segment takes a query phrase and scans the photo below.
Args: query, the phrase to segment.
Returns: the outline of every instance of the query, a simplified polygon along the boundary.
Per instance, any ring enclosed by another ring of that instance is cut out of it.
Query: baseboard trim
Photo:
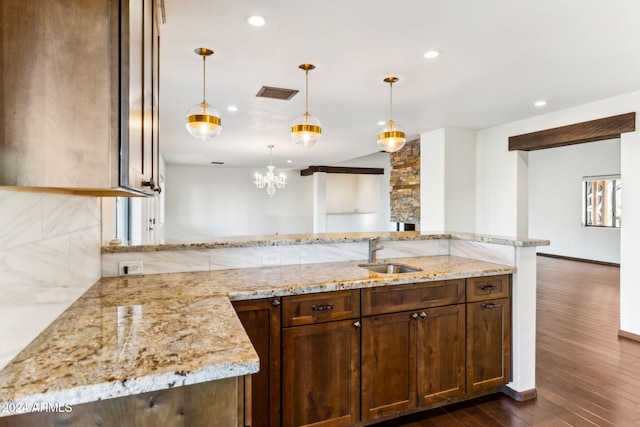
[[[637,342],[640,342],[640,335],[621,330],[618,331],[618,336],[621,338],[626,339]]]
[[[537,255],[545,257],[561,259],[573,261],[590,263],[594,264],[603,265],[607,266],[620,267],[620,263],[615,263],[588,259],[573,257],[566,256],[554,254],[542,253],[538,252]]]
[[[517,401],[524,401],[536,398],[537,396],[537,391],[535,388],[523,391],[517,391],[505,385],[500,388],[500,392],[508,396]]]

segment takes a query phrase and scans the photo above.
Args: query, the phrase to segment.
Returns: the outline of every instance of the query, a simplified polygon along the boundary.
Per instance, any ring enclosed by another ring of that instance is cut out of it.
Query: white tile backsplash
[[[42,233],[44,238],[66,235],[75,231],[86,229],[88,221],[89,212],[86,198],[69,195],[47,194],[42,194],[42,217],[43,215]]]
[[[504,245],[480,242],[476,242],[452,239],[450,243],[450,255],[481,260],[483,261],[514,266],[516,265],[515,254],[516,250],[515,246],[509,245]]]
[[[162,251],[152,252],[138,252],[124,253],[102,254],[102,277],[113,277],[118,276],[119,266],[119,262],[132,261],[143,261],[143,274],[151,274],[181,272],[208,271],[210,268],[210,255],[208,250],[205,249],[201,250]]]
[[[16,355],[70,305],[100,278],[101,271],[100,236],[100,198],[5,190],[0,189],[0,369]]]
[[[7,249],[38,241],[42,239],[42,198],[40,194],[34,193],[27,193],[14,191],[0,190],[0,250]]]
[[[381,242],[384,248],[378,252],[378,259],[423,256],[428,256],[449,255],[449,239],[437,239],[435,240],[393,241]]]
[[[300,263],[304,264],[308,263],[337,262],[353,260],[366,261],[368,257],[368,242],[356,242],[353,243],[319,244],[305,245],[301,246],[301,250]]]

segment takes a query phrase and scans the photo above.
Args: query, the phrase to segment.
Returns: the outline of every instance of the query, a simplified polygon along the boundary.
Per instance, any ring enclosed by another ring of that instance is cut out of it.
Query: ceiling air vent
[[[275,87],[263,86],[256,95],[256,97],[270,98],[275,99],[285,100],[289,100],[300,91],[296,90]]]

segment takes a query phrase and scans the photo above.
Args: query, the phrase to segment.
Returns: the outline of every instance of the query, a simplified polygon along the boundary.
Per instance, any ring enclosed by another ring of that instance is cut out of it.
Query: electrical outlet
[[[265,265],[280,265],[281,261],[280,253],[268,253],[262,255],[262,264]]]
[[[129,261],[119,262],[119,275],[139,275],[143,274],[143,263],[140,259],[139,261]]]

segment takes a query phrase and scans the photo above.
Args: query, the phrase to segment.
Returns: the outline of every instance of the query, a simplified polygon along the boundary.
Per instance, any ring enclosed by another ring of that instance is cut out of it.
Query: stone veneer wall
[[[390,184],[391,188],[390,195],[391,212],[390,217],[391,222],[418,224],[420,223],[420,140],[414,140],[406,143],[404,147],[400,150],[391,154],[390,159],[392,169],[390,173]]]
[[[4,190],[0,189],[0,369],[14,357],[70,305],[101,277],[101,255],[100,198]]]

